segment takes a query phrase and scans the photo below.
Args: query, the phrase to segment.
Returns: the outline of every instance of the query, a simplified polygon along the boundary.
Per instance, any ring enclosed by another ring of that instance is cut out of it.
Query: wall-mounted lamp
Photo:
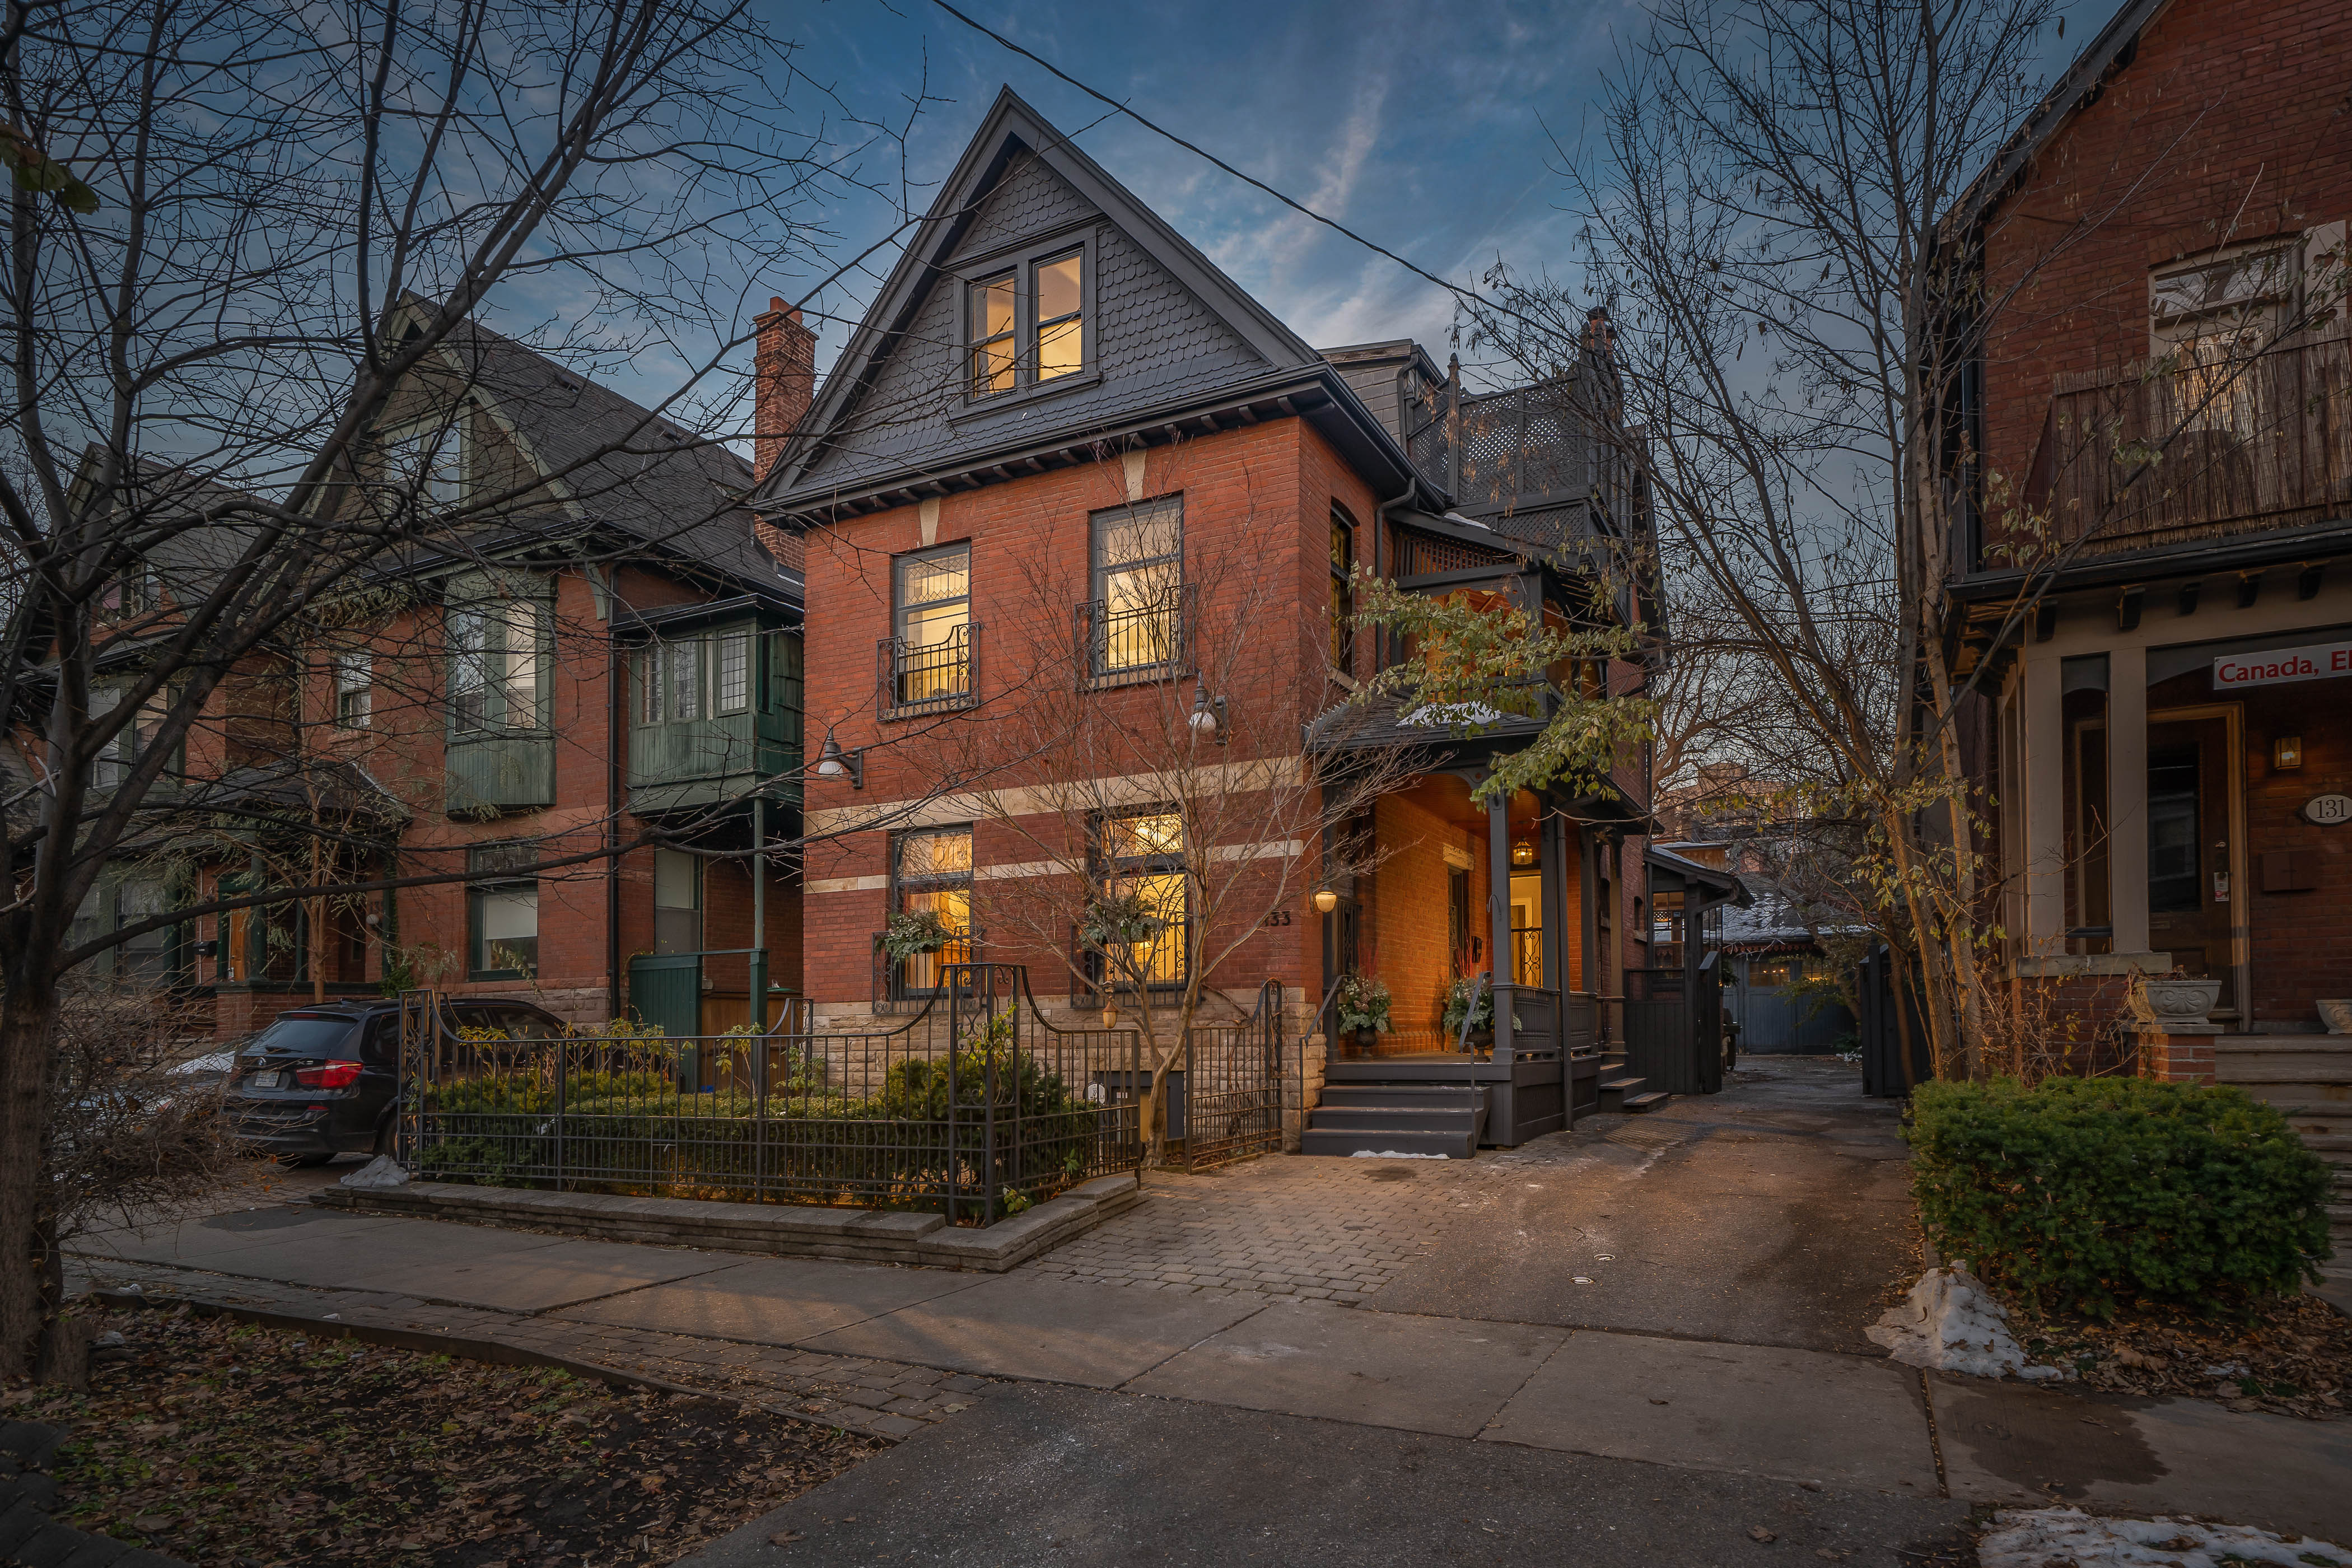
[[[863,789],[863,748],[845,752],[838,744],[832,731],[829,728],[815,769],[817,777],[833,780],[847,777],[853,788]]]
[[[1213,739],[1220,744],[1229,743],[1228,728],[1225,721],[1227,708],[1225,697],[1210,697],[1203,679],[1197,679],[1195,702],[1189,720],[1190,726],[1198,736]]]
[[[2294,771],[2301,769],[2303,758],[2300,736],[2278,737],[2273,741],[2273,762],[2274,769],[2278,771]]]
[[[1332,889],[1325,888],[1317,889],[1312,896],[1313,905],[1319,913],[1328,915],[1336,910],[1339,896]]]
[[[1522,839],[1514,843],[1510,855],[1511,865],[1517,868],[1526,868],[1535,865],[1537,858],[1537,849],[1533,841]]]

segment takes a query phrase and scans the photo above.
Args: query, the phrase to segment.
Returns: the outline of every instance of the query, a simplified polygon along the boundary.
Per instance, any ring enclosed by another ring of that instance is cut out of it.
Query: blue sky
[[[1439,274],[1470,282],[1500,254],[1517,265],[1571,270],[1570,219],[1558,209],[1559,182],[1548,173],[1545,124],[1573,137],[1620,33],[1640,26],[1639,6],[1618,0],[1461,0],[1443,5],[1380,0],[1140,5],[1043,0],[971,0],[959,7],[1169,129]],[[1444,292],[1294,213],[1095,102],[921,0],[834,0],[778,9],[774,26],[805,44],[802,68],[862,109],[901,114],[925,72],[933,96],[907,149],[912,176],[934,183],[949,171],[1001,86],[1008,84],[1066,132],[1102,120],[1077,138],[1087,152],[1311,342],[1323,346],[1414,335],[1443,361],[1452,310]],[[852,317],[897,256],[893,250],[827,307]],[[841,216],[845,238],[863,243],[887,220],[881,203]],[[828,366],[845,332],[838,324],[822,333],[820,367]]]

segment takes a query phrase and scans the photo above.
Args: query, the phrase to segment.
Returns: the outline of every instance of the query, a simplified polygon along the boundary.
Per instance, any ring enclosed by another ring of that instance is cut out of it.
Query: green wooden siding
[[[731,713],[709,712],[712,692],[707,684],[698,717],[646,723],[645,652],[633,663],[628,780],[634,811],[654,812],[712,805],[745,795],[755,781],[796,774],[802,764],[803,653],[798,635],[769,631],[765,658],[756,663],[759,679],[749,707]],[[751,634],[757,628],[742,624],[697,634],[712,648],[728,637]],[[798,802],[797,779],[769,795],[771,799]]]

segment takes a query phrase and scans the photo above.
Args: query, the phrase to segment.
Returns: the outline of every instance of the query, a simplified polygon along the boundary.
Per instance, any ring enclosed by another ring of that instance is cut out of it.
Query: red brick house
[[[488,506],[480,517],[374,566],[299,634],[230,675],[78,919],[86,932],[117,929],[147,913],[264,890],[391,878],[425,881],[200,916],[94,960],[86,977],[168,985],[207,1007],[217,1036],[236,1038],[292,1005],[429,984],[453,993],[523,996],[578,1023],[635,1013],[682,1036],[748,1021],[755,985],[798,986],[798,910],[788,858],[751,852],[798,834],[801,584],[797,572],[764,548],[739,500],[753,476],[742,460],[515,342],[477,326],[453,341],[392,406],[351,489],[352,506]],[[121,595],[122,624],[101,655],[101,672],[127,676],[171,621],[171,605],[205,588],[220,552],[194,527],[158,550]],[[136,724],[104,769],[127,764],[141,744]]]
[[[1291,1036],[1318,1032],[1319,999],[1351,964],[1376,972],[1393,992],[1395,1031],[1380,1059],[1328,1064],[1361,1091],[1381,1139],[1444,1135],[1401,1122],[1381,1094],[1422,1075],[1465,1077],[1440,1020],[1450,984],[1475,973],[1517,991],[1476,1069],[1490,1100],[1487,1142],[1518,1142],[1595,1100],[1602,1045],[1621,1043],[1626,970],[1645,968],[1644,788],[1637,758],[1599,798],[1526,794],[1485,810],[1469,797],[1487,759],[1534,732],[1516,719],[1473,736],[1405,714],[1341,721],[1349,689],[1398,650],[1345,621],[1357,566],[1423,593],[1488,595],[1549,616],[1574,614],[1601,562],[1637,553],[1645,522],[1605,392],[1614,370],[1596,348],[1575,386],[1471,396],[1409,341],[1315,351],[1008,90],[996,102],[804,416],[793,377],[769,377],[761,430],[797,430],[751,500],[764,520],[806,542],[808,712],[824,747],[807,790],[805,987],[821,1020],[847,1028],[936,984],[937,958],[892,963],[876,946],[892,915],[929,910],[966,938],[945,952],[1024,964],[1043,1005],[1087,1010],[1118,1003],[1033,925],[1016,938],[1003,911],[1046,880],[1181,889],[1189,857],[1282,865],[1286,903],[1247,933],[1195,932],[1167,953],[1166,979],[1227,937],[1243,944],[1213,984],[1234,999],[1278,979],[1291,1000]],[[1034,825],[1076,780],[1103,790],[1136,773],[1117,756],[1128,739],[1189,711],[1224,770],[1335,766],[1408,745],[1426,763],[1354,826],[1380,848],[1369,876],[1326,874],[1324,839],[1150,844],[1153,801],[1141,795],[1060,854]],[[1046,702],[1089,705],[1100,748],[1024,754],[1013,741]],[[1696,1051],[1685,1037],[1656,1050],[1677,1089],[1701,1089]],[[770,316],[762,358],[784,365],[803,351],[792,324]],[[1370,1135],[1329,1126],[1327,1106],[1307,1142],[1341,1152]],[[1600,409],[1590,426],[1551,416],[1558,402]],[[1630,690],[1643,672],[1623,663],[1598,677]],[[1628,622],[1651,612],[1625,592],[1612,613]]]
[[[2322,1002],[2352,995],[2352,379],[2345,296],[2347,221],[2352,218],[2352,128],[2340,63],[2352,54],[2352,13],[2321,0],[2247,8],[2210,0],[2134,0],[2116,15],[1979,183],[1953,225],[1979,252],[1994,316],[1963,410],[1980,468],[1977,506],[1955,542],[1948,640],[1958,668],[1979,683],[1965,738],[1995,816],[1991,844],[2005,968],[2022,1011],[2048,1006],[2081,1039],[2110,1031],[2138,976],[2197,980],[2169,1023],[2138,1031],[2148,1070],[2187,1076],[2347,1077],[2323,1037]]]

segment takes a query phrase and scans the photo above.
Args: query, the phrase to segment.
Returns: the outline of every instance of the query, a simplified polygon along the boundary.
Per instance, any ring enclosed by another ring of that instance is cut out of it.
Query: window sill
[[[1180,682],[1192,672],[1189,663],[1164,662],[1087,675],[1083,689],[1096,691],[1123,689],[1147,685]]]
[[[958,711],[974,708],[979,704],[976,696],[968,693],[882,709],[877,715],[878,721],[886,722],[908,721],[940,713]]]
[[[469,982],[488,982],[530,981],[537,979],[535,974],[518,970],[469,970],[467,977]]]
[[[1103,376],[1098,367],[1089,367],[1084,371],[980,399],[965,398],[960,407],[951,409],[946,416],[951,425],[1014,408],[1022,408],[1063,394],[1102,384]]]

